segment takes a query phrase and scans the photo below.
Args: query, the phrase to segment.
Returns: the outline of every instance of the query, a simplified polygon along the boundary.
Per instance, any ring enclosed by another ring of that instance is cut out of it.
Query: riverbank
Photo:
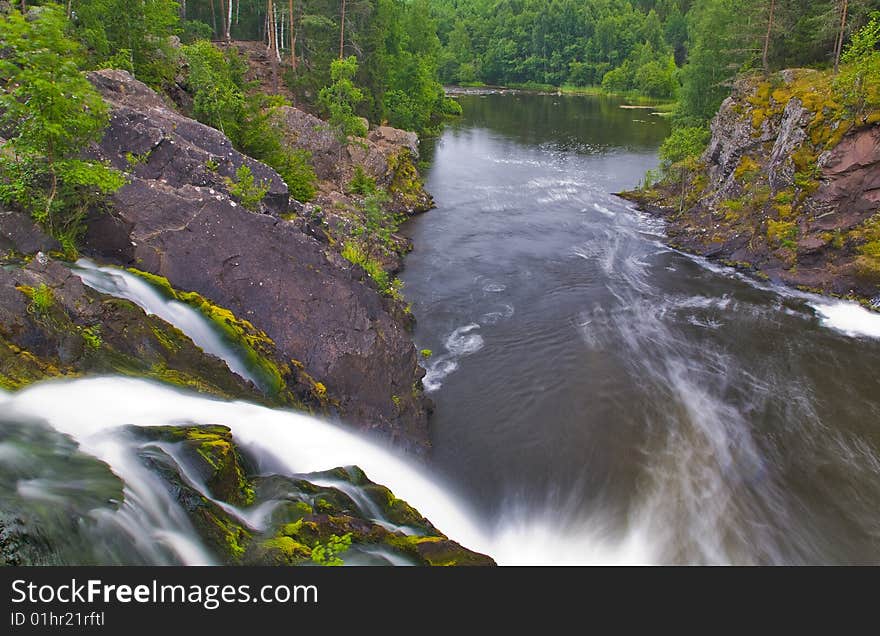
[[[675,100],[660,100],[646,96],[636,92],[609,92],[598,86],[583,87],[570,85],[557,86],[535,83],[515,83],[504,86],[494,86],[478,83],[456,85],[443,86],[448,95],[477,94],[507,94],[520,93],[546,95],[564,95],[618,98],[631,104],[644,107],[665,115],[671,115],[678,104]]]
[[[711,124],[711,138],[704,154],[668,168],[664,179],[650,187],[621,194],[666,221],[671,246],[755,272],[760,276],[806,291],[855,300],[870,308],[880,308],[880,218],[877,211],[880,168],[880,113],[867,102],[861,107],[836,93],[835,79],[829,72],[795,69],[770,76],[740,79]]]
[[[316,119],[288,106],[281,109],[280,128],[295,147],[311,152],[320,183],[318,198],[308,205],[291,198],[285,181],[272,168],[234,150],[226,135],[174,111],[161,97],[123,71],[98,71],[88,76],[110,108],[110,123],[101,141],[87,150],[89,158],[106,161],[125,175],[126,184],[111,196],[106,210],[93,209],[86,221],[80,252],[100,263],[137,270],[174,299],[187,301],[213,320],[227,337],[247,347],[250,359],[273,388],[263,396],[272,403],[295,405],[383,436],[414,452],[425,453],[428,447],[427,414],[430,404],[421,391],[422,369],[410,335],[412,319],[392,280],[408,244],[394,232],[401,218],[431,206],[416,169],[417,141],[414,135],[385,127],[376,128],[361,142],[343,146]],[[90,348],[72,350],[51,335],[58,320],[41,320],[43,310],[26,311],[25,290],[44,290],[36,297],[49,305],[61,282],[41,271],[41,267],[64,262],[67,256],[23,214],[5,209],[0,217],[5,264],[11,281],[10,315],[22,314],[5,322],[2,335],[24,355],[40,357],[39,374],[25,374],[28,379],[78,375],[92,370]],[[114,332],[116,324],[103,324],[99,314],[85,321],[74,306],[65,308],[75,331],[83,328]],[[245,173],[251,174],[261,196],[246,206],[237,183]],[[182,385],[198,388],[198,382],[180,379]],[[179,377],[168,372],[158,379],[169,381]],[[18,389],[25,377],[9,383]],[[27,321],[27,329],[14,326]]]

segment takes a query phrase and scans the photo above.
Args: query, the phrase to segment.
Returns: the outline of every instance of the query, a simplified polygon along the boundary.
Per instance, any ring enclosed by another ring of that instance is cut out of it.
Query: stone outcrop
[[[799,69],[784,71],[769,78],[747,78],[739,80],[711,124],[711,140],[696,169],[675,170],[672,177],[649,189],[623,195],[666,217],[669,241],[677,247],[757,271],[770,279],[809,290],[856,298],[869,304],[880,305],[880,111],[845,103],[835,91],[834,79],[829,73]]]
[[[357,467],[339,468],[319,474],[294,478],[273,474],[256,474],[248,467],[253,464],[238,448],[228,428],[221,426],[197,427],[164,427],[132,429],[132,434],[147,442],[141,454],[142,461],[164,480],[171,494],[183,508],[205,545],[220,563],[254,565],[295,565],[322,561],[317,553],[335,537],[346,537],[351,547],[335,557],[346,563],[388,565],[401,560],[414,565],[494,565],[490,557],[472,551],[449,539],[406,502],[395,497],[388,488],[374,483]],[[248,510],[271,501],[276,503],[265,527],[254,530],[217,501]],[[196,475],[207,490],[189,480]],[[358,492],[357,502],[345,492]],[[316,483],[340,483],[339,488]],[[161,442],[163,446],[150,446],[149,441]]]
[[[274,341],[278,364],[310,377],[330,407],[344,422],[361,429],[374,430],[418,452],[428,447],[426,400],[422,395],[421,378],[424,374],[407,330],[408,323],[400,303],[382,296],[362,270],[342,259],[319,230],[301,219],[290,221],[279,218],[291,211],[286,185],[272,169],[234,151],[223,134],[168,109],[157,95],[123,71],[99,71],[89,76],[111,108],[110,126],[92,154],[128,172],[129,183],[112,196],[112,212],[91,217],[83,251],[97,259],[135,268],[163,277],[176,289],[195,292],[251,323]],[[272,184],[262,213],[248,212],[231,197],[223,177],[232,175],[242,163],[249,166],[257,178]]]
[[[142,376],[220,397],[265,401],[255,388],[230,372],[224,362],[203,352],[176,328],[127,301],[103,295],[85,286],[77,275],[66,265],[40,252],[28,261],[7,259],[4,267],[0,268],[0,389],[14,390],[45,378],[74,377],[86,374],[117,374]],[[15,213],[0,218],[0,228],[7,234]],[[23,241],[33,241],[33,234],[29,231],[21,235]],[[24,219],[20,219],[15,223],[25,226]],[[16,242],[20,250],[24,243]]]
[[[326,228],[338,243],[342,244],[358,234],[366,223],[363,197],[351,191],[350,186],[359,170],[389,197],[381,206],[399,221],[432,208],[434,204],[432,198],[426,191],[416,166],[419,155],[417,134],[386,126],[380,126],[369,131],[366,137],[343,145],[325,122],[302,110],[292,107],[280,107],[277,113],[277,123],[289,145],[309,152],[318,180],[318,191],[314,199],[304,210],[306,216]],[[377,251],[376,257],[385,270],[396,274],[402,267],[402,258],[412,247],[407,238],[394,232],[389,243]]]

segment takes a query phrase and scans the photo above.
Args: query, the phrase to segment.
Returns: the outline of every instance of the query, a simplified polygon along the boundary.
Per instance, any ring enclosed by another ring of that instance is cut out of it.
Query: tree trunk
[[[231,31],[233,12],[233,0],[227,0],[228,2],[225,30],[226,38],[227,42],[231,40]]]
[[[216,35],[219,35],[217,22],[216,15],[215,5],[214,0],[210,0],[211,14],[212,18],[213,30]]]
[[[344,49],[345,20],[346,12],[346,0],[341,0],[341,22],[340,31],[339,54],[339,59],[343,59]]]
[[[296,55],[295,51],[296,39],[295,18],[294,11],[294,0],[289,0],[289,14],[290,18],[289,23],[290,53],[290,59],[293,72],[296,72]]]
[[[278,44],[276,38],[276,20],[273,0],[267,0],[267,28],[269,39],[269,55],[272,74],[273,90],[277,95],[278,92]]]
[[[770,0],[767,31],[765,36],[764,43],[762,61],[765,74],[769,74],[769,66],[768,57],[773,27],[775,6],[775,0]]]
[[[834,73],[836,74],[839,70],[839,65],[845,33],[848,8],[848,0],[843,0],[842,4],[840,25],[834,53]]]

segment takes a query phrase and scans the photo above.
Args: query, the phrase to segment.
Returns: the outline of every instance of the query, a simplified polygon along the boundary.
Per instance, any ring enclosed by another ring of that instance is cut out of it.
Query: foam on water
[[[823,325],[850,336],[859,337],[880,338],[880,313],[869,310],[855,303],[849,302],[833,302],[829,303],[817,302],[809,303],[817,312]]]

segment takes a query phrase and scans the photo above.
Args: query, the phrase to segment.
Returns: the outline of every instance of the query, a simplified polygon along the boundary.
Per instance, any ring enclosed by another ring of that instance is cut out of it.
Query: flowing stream
[[[303,414],[199,397],[142,380],[112,377],[46,382],[0,398],[0,501],[4,510],[27,509],[43,520],[59,562],[207,564],[213,562],[179,506],[139,458],[144,446],[131,427],[173,424],[226,424],[261,472],[300,475],[354,464],[417,508],[448,536],[505,564],[722,563],[877,563],[880,549],[880,316],[850,304],[781,289],[664,247],[662,225],[609,193],[635,185],[656,162],[656,149],[668,130],[665,120],[646,110],[621,109],[615,100],[535,95],[474,95],[461,98],[466,114],[429,149],[428,185],[439,207],[407,224],[417,249],[407,259],[405,292],[418,319],[416,345],[432,350],[424,385],[438,405],[432,423],[434,452],[427,464],[417,464],[380,444]],[[80,260],[75,269],[89,286],[129,300],[174,324],[241,376],[253,380],[243,360],[199,312],[166,297],[136,275]],[[265,525],[265,508],[239,510],[225,508],[255,530]],[[92,460],[106,461],[116,479]]]
[[[426,180],[439,208],[408,223],[407,232],[416,245],[404,271],[405,295],[414,304],[417,348],[432,350],[426,383],[438,407],[432,422],[434,468],[496,528],[494,550],[519,562],[624,563],[876,563],[880,556],[880,316],[855,305],[784,290],[666,248],[661,224],[610,193],[634,187],[656,163],[656,150],[669,128],[666,120],[644,109],[621,109],[615,99],[493,94],[461,97],[466,116],[436,143]]]

